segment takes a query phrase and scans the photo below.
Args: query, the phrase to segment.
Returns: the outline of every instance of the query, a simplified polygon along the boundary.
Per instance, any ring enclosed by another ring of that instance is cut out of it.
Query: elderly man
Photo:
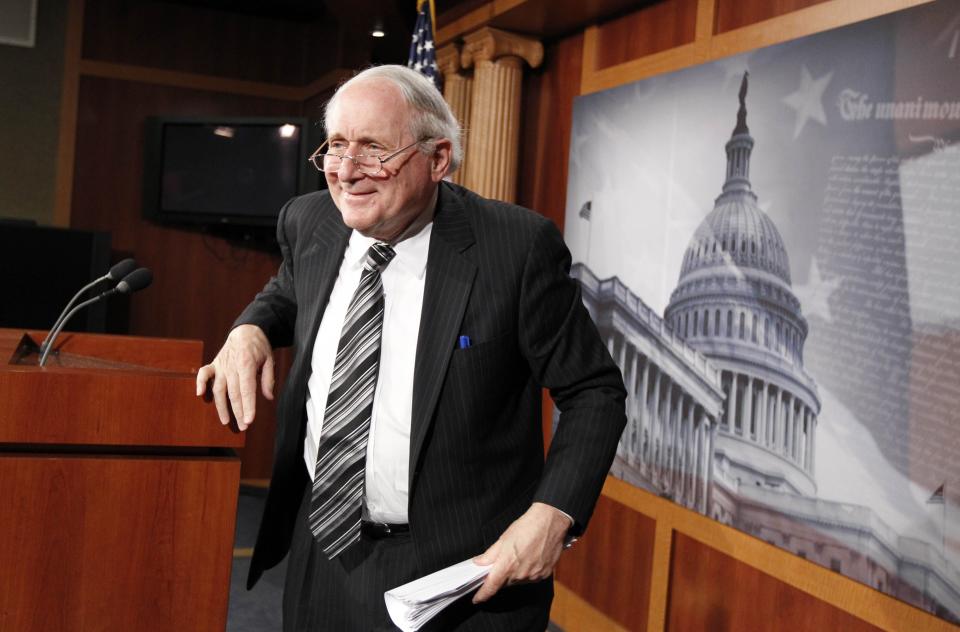
[[[327,105],[325,122],[328,139],[310,160],[325,174],[330,189],[293,199],[282,209],[276,230],[284,259],[278,273],[240,316],[215,360],[197,373],[197,395],[210,383],[222,423],[228,423],[231,409],[241,430],[253,422],[257,384],[270,399],[273,387],[272,347],[294,345],[295,358],[279,407],[274,469],[247,585],[290,552],[283,604],[285,630],[391,630],[383,591],[472,556],[493,567],[483,586],[430,623],[437,630],[544,630],[553,593],[551,575],[566,541],[584,531],[625,423],[623,382],[581,302],[578,286],[568,276],[570,257],[554,224],[520,207],[488,200],[442,180],[459,165],[462,154],[456,120],[430,81],[399,65],[368,68],[342,86]],[[547,386],[561,415],[546,460],[543,455],[541,388]]]

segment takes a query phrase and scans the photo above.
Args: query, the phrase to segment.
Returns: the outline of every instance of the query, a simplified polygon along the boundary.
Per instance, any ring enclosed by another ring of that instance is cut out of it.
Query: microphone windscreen
[[[121,293],[129,293],[138,291],[145,288],[150,285],[153,279],[152,273],[149,269],[141,267],[125,276],[122,281],[120,281],[115,289]]]
[[[122,279],[136,269],[136,262],[131,258],[126,258],[111,267],[107,275],[108,279],[115,281],[119,279]]]

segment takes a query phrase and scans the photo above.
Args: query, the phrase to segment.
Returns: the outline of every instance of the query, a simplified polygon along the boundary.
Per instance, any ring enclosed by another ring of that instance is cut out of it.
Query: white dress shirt
[[[365,519],[390,523],[407,523],[409,456],[414,366],[423,298],[426,266],[432,226],[432,221],[415,235],[394,245],[396,254],[382,272],[385,306],[380,361],[367,448],[363,511]],[[308,471],[313,479],[329,387],[343,322],[350,302],[359,284],[366,252],[375,240],[353,231],[318,330],[314,348],[306,402],[307,422],[304,457]]]

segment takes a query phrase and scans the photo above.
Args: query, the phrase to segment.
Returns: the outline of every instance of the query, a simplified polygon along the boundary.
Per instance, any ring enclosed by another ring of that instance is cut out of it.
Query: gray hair
[[[373,79],[385,79],[394,84],[401,92],[404,99],[415,112],[411,124],[410,130],[415,139],[428,139],[445,138],[450,140],[452,145],[451,165],[447,173],[452,173],[460,166],[463,156],[460,126],[445,100],[430,80],[420,73],[401,65],[382,65],[368,68],[342,84],[326,104],[324,118],[325,125],[329,130],[329,116],[338,103],[338,98],[344,89],[354,84]],[[431,143],[422,143],[420,149],[425,153],[431,153],[434,149]]]

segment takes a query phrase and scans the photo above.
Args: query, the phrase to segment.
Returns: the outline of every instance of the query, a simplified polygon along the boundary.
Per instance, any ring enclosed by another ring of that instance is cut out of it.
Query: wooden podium
[[[213,406],[195,397],[195,369],[201,364],[202,342],[66,333],[58,340],[59,354],[39,368],[36,355],[11,362],[25,332],[0,329],[0,630],[35,631],[130,630],[224,630],[226,621],[241,462],[231,449],[243,446],[243,435],[219,423]],[[46,332],[29,332],[34,340],[42,340]]]

